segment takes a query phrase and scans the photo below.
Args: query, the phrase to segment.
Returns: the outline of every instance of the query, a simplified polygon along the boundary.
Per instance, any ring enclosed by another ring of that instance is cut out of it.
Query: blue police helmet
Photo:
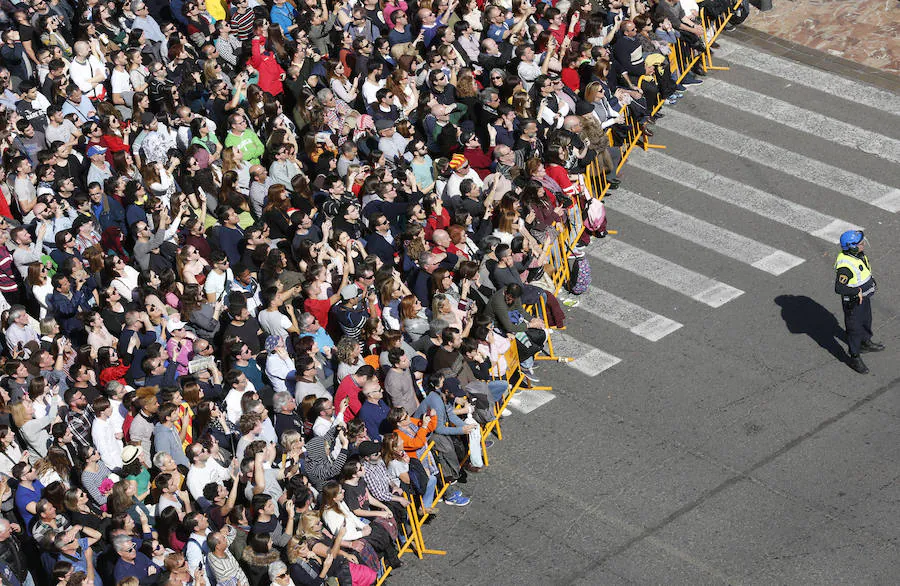
[[[842,249],[846,251],[856,247],[864,238],[864,232],[861,230],[848,230],[843,233],[840,238],[840,244]]]

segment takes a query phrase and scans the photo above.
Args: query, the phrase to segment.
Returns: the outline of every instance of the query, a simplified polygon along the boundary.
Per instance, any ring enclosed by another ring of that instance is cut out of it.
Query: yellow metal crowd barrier
[[[542,250],[546,254],[552,293],[557,296],[571,277],[570,261],[573,249],[585,231],[584,216],[587,202],[592,199],[602,200],[606,196],[609,186],[600,157],[586,167],[586,171],[580,178],[580,192],[568,213],[565,224],[555,225],[556,237],[549,237]],[[501,403],[494,408],[495,418],[483,427],[481,438],[485,466],[489,461],[484,443],[493,432],[498,440],[503,440],[499,417],[517,394],[525,390],[549,390],[553,387],[526,385],[527,380],[521,370],[517,343],[513,338],[504,357],[508,367],[501,373],[495,364],[492,374],[495,378],[507,380],[508,389]],[[711,29],[715,32],[707,38],[704,52],[696,51],[683,42],[673,44],[669,57],[671,70],[676,73],[678,83],[699,62],[705,70],[720,70],[728,68],[713,66],[709,46],[722,32],[742,1],[738,0],[729,12],[714,19],[708,18],[701,9],[701,21],[706,29]],[[405,542],[397,544],[400,557],[412,551],[420,560],[426,555],[446,555],[447,551],[431,549],[426,546],[422,527],[431,515],[425,510],[422,497],[407,495],[408,504],[409,529],[403,527],[402,532]],[[620,149],[622,155],[616,171],[620,170],[636,145],[644,149],[665,147],[649,143],[639,123],[626,106],[620,111],[628,126],[628,133]],[[536,356],[536,360],[555,360],[564,361],[572,359],[556,355],[552,343],[552,329],[548,324],[546,304],[543,297],[538,304],[526,308],[533,316],[543,320],[547,333],[546,349]],[[440,463],[435,459],[439,481],[435,496],[435,505],[442,498],[448,489]],[[424,460],[433,454],[434,444],[432,440],[419,459]],[[392,570],[386,566],[377,584],[382,584]],[[661,100],[651,108],[654,114],[661,108],[664,102]],[[423,506],[423,513],[419,513],[419,506]]]

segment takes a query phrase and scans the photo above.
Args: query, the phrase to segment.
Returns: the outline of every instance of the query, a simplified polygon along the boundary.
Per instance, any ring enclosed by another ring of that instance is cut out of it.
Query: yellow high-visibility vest
[[[847,284],[847,286],[854,287],[859,287],[871,280],[872,276],[871,268],[867,257],[859,258],[849,254],[842,252],[837,257],[834,268],[837,270],[841,268],[848,268],[851,272],[853,276]]]

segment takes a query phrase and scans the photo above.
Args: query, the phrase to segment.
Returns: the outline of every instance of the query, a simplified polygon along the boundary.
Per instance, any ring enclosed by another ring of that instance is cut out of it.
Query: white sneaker
[[[506,408],[502,411],[501,416],[502,417],[509,417],[513,414],[512,413],[508,408]]]

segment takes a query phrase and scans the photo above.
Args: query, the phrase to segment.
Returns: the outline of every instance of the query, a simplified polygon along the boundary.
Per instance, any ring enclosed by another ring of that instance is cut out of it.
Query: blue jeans
[[[502,403],[505,394],[509,387],[508,381],[502,380],[493,380],[491,381],[487,381],[487,385],[490,391],[492,399],[495,403]]]
[[[425,509],[430,508],[433,506],[435,498],[437,478],[433,473],[428,476],[428,481],[423,499],[423,505]]]

